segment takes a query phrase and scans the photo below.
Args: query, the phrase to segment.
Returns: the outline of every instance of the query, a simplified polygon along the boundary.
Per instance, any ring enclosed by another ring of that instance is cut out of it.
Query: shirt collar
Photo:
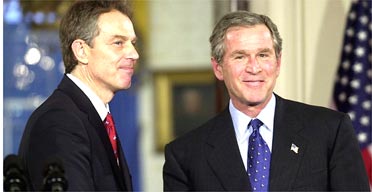
[[[272,132],[274,127],[274,117],[275,113],[276,99],[274,94],[272,94],[272,96],[269,102],[258,115],[257,118],[257,119],[261,120],[264,124],[266,128]]]
[[[247,127],[252,118],[235,108],[230,98],[229,105],[229,109],[232,119],[236,135],[236,136],[238,140],[243,139],[242,137],[246,134],[248,130]],[[273,93],[272,96],[269,102],[262,110],[256,118],[262,121],[267,129],[272,132],[273,130],[274,118],[276,101],[275,96]]]
[[[104,103],[92,89],[79,79],[73,75],[71,74],[66,74],[67,76],[68,77],[80,88],[89,99],[98,113],[102,121],[106,118],[108,112],[110,112],[108,104],[104,104]]]

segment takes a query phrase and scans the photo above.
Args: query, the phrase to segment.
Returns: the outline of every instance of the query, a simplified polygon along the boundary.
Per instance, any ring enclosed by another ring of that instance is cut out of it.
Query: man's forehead
[[[106,37],[107,38],[121,38],[132,39],[136,37],[132,22],[131,21],[127,16],[119,12],[115,13],[114,14],[114,15],[107,17],[101,17],[98,22],[99,37],[101,35]],[[108,12],[111,13],[113,12]]]

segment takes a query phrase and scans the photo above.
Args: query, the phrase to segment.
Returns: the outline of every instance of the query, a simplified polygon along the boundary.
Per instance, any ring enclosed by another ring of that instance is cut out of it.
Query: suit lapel
[[[95,126],[95,129],[101,140],[105,149],[106,153],[105,155],[109,158],[109,161],[113,171],[116,180],[119,184],[121,189],[126,189],[126,185],[124,183],[123,176],[119,166],[118,165],[113,151],[112,146],[107,133],[106,129],[103,124],[97,112],[94,111],[94,113],[92,112],[88,115],[90,121],[93,126]]]
[[[216,121],[214,126],[211,128],[210,135],[207,140],[206,149],[207,159],[211,168],[219,179],[225,190],[230,191],[245,191],[250,190],[250,186],[248,176],[241,158],[230,114],[227,108],[224,112],[220,114]]]
[[[123,149],[122,150],[121,143],[119,137],[117,137],[118,146],[119,156],[120,166],[122,177],[123,179],[124,177],[125,189],[127,191],[133,191],[131,175],[130,174],[129,168],[127,164]]]
[[[285,190],[291,190],[296,177],[297,172],[300,166],[301,161],[305,152],[307,143],[305,139],[298,134],[303,126],[301,121],[296,112],[286,105],[287,101],[277,96],[276,105],[274,121],[274,132],[272,150],[271,164],[270,173],[270,191]]]
[[[101,154],[108,157],[111,166],[116,180],[119,184],[121,189],[125,189],[124,179],[121,179],[123,176],[118,165],[117,164],[111,144],[105,127],[93,105],[87,96],[83,93],[79,87],[78,87],[65,75],[60,84],[58,88],[72,97],[78,107],[87,114],[90,123],[97,133],[105,149],[106,154]]]

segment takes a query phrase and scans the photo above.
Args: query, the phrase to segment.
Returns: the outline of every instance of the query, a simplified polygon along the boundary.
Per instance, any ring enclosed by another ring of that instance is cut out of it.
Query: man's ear
[[[222,81],[223,79],[223,73],[221,63],[220,65],[214,57],[212,57],[211,60],[212,67],[215,75],[217,79]]]
[[[87,49],[88,49],[84,41],[80,39],[75,39],[71,46],[71,47],[76,59],[77,59],[79,63],[86,64],[88,64]]]

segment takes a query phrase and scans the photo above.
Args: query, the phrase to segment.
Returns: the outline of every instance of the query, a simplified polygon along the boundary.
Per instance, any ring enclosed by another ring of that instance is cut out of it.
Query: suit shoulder
[[[212,131],[216,126],[219,122],[224,121],[225,118],[230,118],[228,111],[229,110],[226,110],[222,112],[213,117],[200,126],[178,137],[169,143],[168,145],[173,146],[196,147],[200,146],[202,142],[206,142],[205,141]]]
[[[75,102],[72,99],[72,98],[58,90],[55,90],[40,106],[35,109],[34,113],[44,113],[45,111],[56,110],[62,110],[66,109],[70,110],[76,106]]]
[[[281,103],[278,105],[281,105],[284,109],[284,111],[292,111],[297,114],[303,116],[303,117],[310,116],[313,118],[319,117],[326,118],[331,118],[329,117],[337,118],[341,118],[345,116],[346,116],[346,114],[332,109],[321,106],[313,105],[300,102],[291,100],[283,99]]]

